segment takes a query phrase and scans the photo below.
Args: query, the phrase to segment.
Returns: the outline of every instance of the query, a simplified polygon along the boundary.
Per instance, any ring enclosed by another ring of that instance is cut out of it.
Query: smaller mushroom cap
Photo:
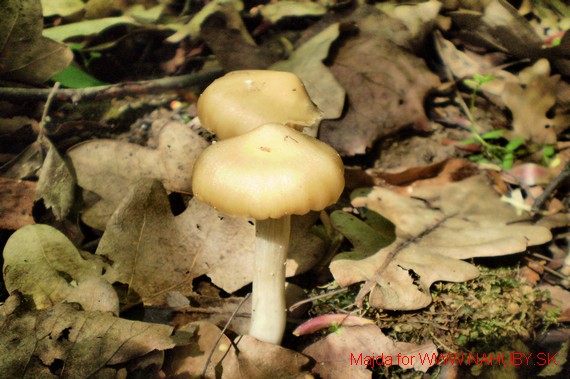
[[[301,215],[313,210],[321,210],[337,201],[344,189],[344,168],[343,163],[337,152],[327,144],[280,124],[265,124],[245,134],[218,142],[205,149],[194,165],[192,188],[197,198],[222,212],[233,215],[251,217],[260,220],[294,214]]]
[[[315,124],[322,118],[321,113],[311,100],[301,80],[294,73],[266,70],[245,70],[231,72],[216,80],[203,92],[198,101],[197,108],[199,119],[204,127],[217,135],[219,139],[226,139],[242,134],[263,124],[270,123],[279,123],[302,129]]]

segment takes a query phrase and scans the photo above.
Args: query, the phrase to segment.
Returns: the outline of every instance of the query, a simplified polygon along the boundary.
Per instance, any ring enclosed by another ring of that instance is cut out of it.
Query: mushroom
[[[283,125],[271,123],[260,126],[245,134],[218,142],[206,148],[195,163],[192,186],[194,194],[197,198],[224,213],[256,219],[255,269],[253,278],[251,335],[260,340],[280,345],[285,328],[286,318],[285,295],[285,265],[289,243],[290,225],[290,214],[302,215],[312,210],[321,210],[337,201],[344,188],[344,168],[342,160],[333,148],[322,142]]]
[[[216,134],[219,139],[230,138],[244,133],[260,125],[268,123],[280,123],[294,127],[299,130],[317,124],[323,116],[311,100],[301,80],[294,73],[265,70],[244,70],[231,72],[218,79],[208,86],[199,98],[197,106],[198,116],[204,128]]]

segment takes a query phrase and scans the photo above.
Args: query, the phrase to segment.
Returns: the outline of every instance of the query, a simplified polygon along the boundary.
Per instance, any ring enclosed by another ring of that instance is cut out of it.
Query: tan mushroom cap
[[[222,212],[232,215],[251,217],[260,220],[294,214],[301,215],[313,210],[321,210],[337,201],[344,189],[344,168],[343,163],[337,152],[327,144],[280,124],[265,124],[245,134],[213,144],[204,151],[195,163],[192,186],[194,194],[197,198]]]
[[[318,122],[322,117],[321,113],[311,100],[301,80],[294,73],[264,70],[245,70],[231,72],[216,80],[203,92],[198,101],[197,108],[199,119],[204,127],[217,135],[219,139],[225,139],[240,135],[258,126],[268,123],[281,123],[301,129],[307,126],[311,126]]]

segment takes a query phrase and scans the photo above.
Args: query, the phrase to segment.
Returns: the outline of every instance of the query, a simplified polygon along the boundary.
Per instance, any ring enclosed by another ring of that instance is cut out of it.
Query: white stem
[[[275,344],[280,344],[284,333],[286,321],[285,288],[285,267],[289,242],[290,230],[290,216],[285,216],[278,219],[269,219],[257,221],[256,226],[255,268],[253,280],[252,303],[252,316],[250,330],[250,335],[259,340]]]

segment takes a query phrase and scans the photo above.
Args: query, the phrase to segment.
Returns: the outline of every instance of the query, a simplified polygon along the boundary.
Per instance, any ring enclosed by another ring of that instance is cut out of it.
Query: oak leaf
[[[357,298],[357,302],[361,302],[364,296],[370,292],[370,304],[374,307],[396,310],[410,310],[423,308],[431,303],[430,286],[436,281],[465,281],[478,277],[478,268],[460,259],[497,256],[522,252],[529,246],[546,243],[553,237],[547,228],[524,222],[525,216],[517,214],[515,209],[501,201],[496,193],[491,189],[484,176],[479,175],[456,183],[447,183],[417,188],[413,193],[413,199],[398,195],[386,189],[375,187],[367,196],[353,199],[352,206],[368,208],[380,214],[396,224],[396,241],[374,253],[357,244],[352,252],[339,254],[330,265],[331,271],[340,285],[345,286],[366,281]]]

